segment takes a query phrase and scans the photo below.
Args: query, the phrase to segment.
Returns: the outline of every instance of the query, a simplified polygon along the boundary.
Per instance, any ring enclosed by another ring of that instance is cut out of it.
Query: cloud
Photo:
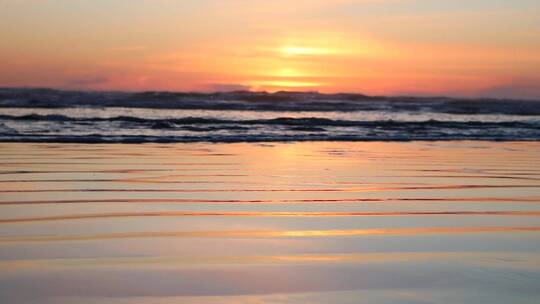
[[[237,91],[248,91],[252,88],[250,86],[239,84],[210,84],[209,86],[209,90],[212,91],[224,92]]]
[[[478,92],[478,95],[483,96],[498,98],[506,98],[527,99],[531,99],[540,100],[540,84],[525,80],[523,81],[515,81],[505,84],[497,86],[492,87]]]
[[[79,77],[66,80],[66,85],[71,86],[78,86],[76,87],[83,86],[90,86],[102,84],[106,83],[110,80],[106,77],[102,76],[87,76],[83,77]]]

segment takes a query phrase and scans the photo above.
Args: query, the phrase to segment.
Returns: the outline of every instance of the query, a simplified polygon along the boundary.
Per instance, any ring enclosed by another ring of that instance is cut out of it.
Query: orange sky
[[[76,89],[123,90],[175,90],[208,91],[241,89],[262,90],[316,90],[324,92],[344,91],[371,94],[403,94],[540,98],[540,2],[536,0],[505,1],[501,0],[307,0],[288,1],[232,0],[227,1],[209,0],[130,0],[0,0],[0,71],[0,86],[34,86]]]

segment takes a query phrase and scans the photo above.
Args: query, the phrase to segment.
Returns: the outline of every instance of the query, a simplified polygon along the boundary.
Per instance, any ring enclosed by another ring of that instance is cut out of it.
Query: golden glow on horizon
[[[282,89],[280,88],[284,88],[291,89],[298,88],[317,87],[321,85],[320,83],[312,82],[292,81],[282,80],[280,81],[270,81],[254,82],[250,83],[255,87],[262,88],[260,89],[271,91],[276,91]]]
[[[301,77],[310,76],[305,73],[303,73],[295,69],[289,68],[283,68],[269,74],[269,76],[286,77]]]

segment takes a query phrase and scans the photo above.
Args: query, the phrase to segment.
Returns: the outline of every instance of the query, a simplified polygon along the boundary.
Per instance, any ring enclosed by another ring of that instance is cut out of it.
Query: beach
[[[445,141],[382,142],[308,141],[304,142],[91,144],[71,143],[0,143],[0,301],[4,303],[240,303],[537,303],[540,293],[540,142]]]

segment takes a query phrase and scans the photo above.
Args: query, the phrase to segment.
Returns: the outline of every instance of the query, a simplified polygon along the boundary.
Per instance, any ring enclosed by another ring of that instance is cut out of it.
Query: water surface
[[[261,303],[538,303],[540,294],[540,142],[519,142],[448,141],[398,143],[364,142],[246,143],[224,144],[100,144],[0,143],[0,299],[2,303]]]

